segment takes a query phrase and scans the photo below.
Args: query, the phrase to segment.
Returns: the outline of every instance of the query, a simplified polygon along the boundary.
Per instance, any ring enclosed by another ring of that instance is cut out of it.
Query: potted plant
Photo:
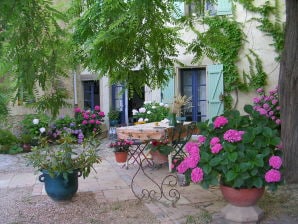
[[[123,163],[127,161],[129,149],[130,147],[133,143],[133,141],[120,139],[110,143],[110,147],[114,149],[115,156],[116,162],[121,163]]]
[[[119,123],[120,113],[118,110],[111,109],[108,113],[109,120],[110,122],[110,126],[115,126]]]
[[[235,110],[227,111],[221,116],[214,117],[213,122],[201,122],[198,126],[201,134],[198,143],[192,142],[187,143],[186,148],[188,155],[180,164],[177,168],[179,173],[184,173],[189,170],[191,171],[191,180],[196,183],[200,183],[205,189],[212,185],[220,185],[223,195],[228,202],[235,206],[250,206],[255,204],[258,198],[253,199],[251,202],[244,202],[241,194],[244,192],[247,199],[248,192],[253,191],[256,193],[256,197],[261,196],[266,186],[271,190],[276,190],[278,186],[283,182],[280,170],[282,167],[282,152],[280,149],[280,122],[276,122],[276,119],[272,119],[276,111],[275,105],[272,105],[268,102],[268,105],[263,105],[262,110],[258,106],[247,105],[243,108],[247,115],[240,115],[239,111]],[[225,197],[230,195],[231,191],[237,194],[232,197],[238,201]],[[268,101],[273,102],[274,97],[273,94]],[[271,111],[269,117],[265,111]]]
[[[42,173],[39,177],[40,181],[45,183],[45,189],[48,195],[54,200],[67,200],[72,198],[77,191],[78,187],[78,177],[82,175],[84,179],[88,176],[95,163],[100,163],[101,161],[100,157],[96,154],[96,149],[99,143],[96,138],[90,137],[89,139],[85,139],[81,148],[74,144],[78,142],[72,133],[66,129],[61,135],[55,144],[49,144],[48,137],[42,137],[39,142],[39,146],[32,148],[32,152],[25,156],[29,164]]]
[[[168,104],[166,104],[162,103],[145,101],[143,106],[137,110],[138,109],[134,109],[132,110],[133,118],[137,120],[138,123],[154,122],[158,122],[166,118],[167,118],[169,112],[169,108]]]
[[[153,140],[149,143],[147,147],[150,151],[151,157],[152,155],[153,162],[157,164],[161,164],[167,162],[168,160],[168,155],[173,151],[173,147],[169,144],[169,140],[167,139],[163,139],[159,140]]]

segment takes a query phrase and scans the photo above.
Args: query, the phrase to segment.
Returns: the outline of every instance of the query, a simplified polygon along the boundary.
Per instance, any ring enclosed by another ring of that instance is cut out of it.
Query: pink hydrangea
[[[191,175],[191,180],[195,183],[201,182],[203,179],[204,174],[202,169],[198,167],[196,167],[196,168],[192,170]]]
[[[277,169],[279,169],[281,167],[282,163],[282,159],[278,156],[271,156],[269,160],[269,164],[272,168]]]
[[[218,143],[219,144],[215,144],[215,145],[211,147],[211,151],[213,154],[217,154],[218,153],[223,149],[222,145]]]
[[[95,120],[91,119],[90,121],[89,119],[89,124],[94,124],[95,122]]]
[[[177,167],[177,172],[181,174],[182,174],[186,172],[188,168],[188,165],[186,161],[184,159]]]
[[[281,120],[280,119],[276,119],[275,123],[278,125],[280,125],[281,124]]]
[[[83,118],[84,116],[84,119],[87,119],[85,120],[89,119],[89,115],[88,114],[84,114]]]
[[[225,140],[232,143],[241,141],[242,140],[242,136],[244,133],[244,131],[239,131],[231,129],[229,129],[229,130],[225,132],[223,138],[224,136],[224,140]]]
[[[95,123],[98,125],[102,123],[98,120],[97,119]]]
[[[270,169],[272,170],[267,171],[265,175],[265,181],[269,183],[275,182],[279,182],[281,179],[281,175],[280,171],[274,169]]]
[[[220,141],[221,140],[217,137],[213,137],[210,142],[210,145],[213,146],[219,143]]]
[[[88,124],[88,121],[87,120],[83,120],[82,123],[84,125]]]
[[[100,106],[96,105],[94,108],[95,111],[100,111]]]
[[[199,135],[198,137],[198,141],[200,144],[204,144],[206,140],[206,137],[202,135]]]
[[[186,153],[187,151],[189,154],[190,155],[195,155],[199,153],[199,148],[197,143],[193,142],[187,142],[185,146]]]
[[[192,169],[196,167],[198,163],[200,158],[199,154],[195,155],[194,155],[190,157],[185,158],[185,160],[184,160],[186,164],[187,167]]]
[[[91,117],[91,118],[95,119],[93,118],[96,118],[96,114],[92,114]]]
[[[103,117],[105,116],[105,113],[101,111],[100,113],[99,111],[99,115]]]
[[[78,107],[74,109],[74,112],[77,113],[81,113],[81,109]]]
[[[273,98],[272,103],[274,105],[278,103],[278,100],[274,99]]]
[[[218,116],[214,121],[213,126],[214,124],[214,128],[219,128],[227,124],[228,123],[228,119],[226,117],[222,116]]]

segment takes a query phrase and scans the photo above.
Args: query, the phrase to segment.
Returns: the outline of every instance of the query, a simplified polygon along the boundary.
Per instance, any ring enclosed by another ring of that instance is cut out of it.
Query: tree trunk
[[[285,179],[288,183],[298,183],[298,172],[297,174],[298,166],[298,92],[298,43],[298,0],[286,0],[286,25],[285,44],[280,67],[279,88],[281,111],[281,118],[282,122],[281,129],[281,135],[284,153]]]

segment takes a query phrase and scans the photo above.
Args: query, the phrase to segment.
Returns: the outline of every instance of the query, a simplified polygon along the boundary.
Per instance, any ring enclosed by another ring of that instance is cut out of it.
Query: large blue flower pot
[[[56,201],[67,200],[69,200],[74,196],[78,189],[78,177],[81,176],[81,172],[77,170],[73,171],[73,173],[69,173],[67,179],[64,179],[62,175],[57,175],[53,177],[52,178],[46,170],[42,170],[43,175],[42,173],[39,177],[39,181],[44,182],[47,195],[51,198]]]

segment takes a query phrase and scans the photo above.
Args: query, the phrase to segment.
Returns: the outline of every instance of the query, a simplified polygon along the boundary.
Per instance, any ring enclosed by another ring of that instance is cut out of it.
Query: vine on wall
[[[231,92],[240,90],[241,91],[249,91],[266,85],[267,74],[264,72],[262,62],[258,55],[253,50],[249,49],[246,55],[249,65],[249,72],[240,72],[236,63],[240,60],[240,52],[243,48],[246,40],[246,36],[243,32],[243,25],[237,22],[234,16],[206,16],[200,19],[201,24],[209,26],[206,32],[201,32],[195,28],[195,27],[191,22],[187,21],[193,31],[196,33],[197,37],[189,46],[187,51],[196,54],[192,62],[192,63],[196,63],[204,56],[206,56],[215,62],[222,63],[223,65],[225,97],[224,98],[225,108],[228,109],[232,108],[233,101],[231,96]],[[275,51],[280,55],[283,45],[283,31],[279,17],[278,0],[275,0],[275,6],[270,5],[268,1],[262,6],[258,7],[254,6],[253,1],[249,0],[234,0],[244,6],[244,8],[250,11],[259,13],[262,17],[254,19],[260,22],[259,29],[269,35],[273,37],[273,46],[275,47]],[[271,20],[272,15],[275,15],[275,21]]]

